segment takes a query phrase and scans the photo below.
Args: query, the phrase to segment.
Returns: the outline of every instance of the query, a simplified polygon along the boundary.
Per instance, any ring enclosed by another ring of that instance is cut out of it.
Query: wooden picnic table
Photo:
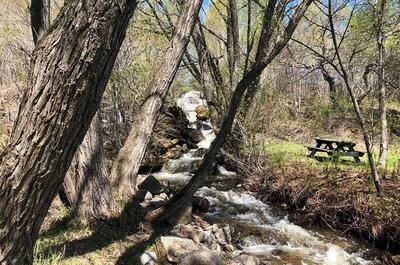
[[[322,152],[326,153],[330,156],[336,156],[334,157],[345,156],[350,156],[354,158],[357,163],[361,162],[360,158],[366,153],[360,151],[356,151],[354,148],[356,145],[356,143],[349,141],[335,140],[329,139],[315,138],[316,142],[316,146],[306,146],[311,153],[307,156],[314,159],[316,152]]]

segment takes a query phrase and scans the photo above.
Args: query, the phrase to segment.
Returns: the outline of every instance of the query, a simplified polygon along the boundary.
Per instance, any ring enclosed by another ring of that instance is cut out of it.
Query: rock
[[[162,193],[157,196],[164,200],[168,200],[168,195],[166,193]]]
[[[209,223],[208,223],[201,218],[201,217],[197,215],[193,215],[194,222],[200,227],[203,229],[205,229],[205,230],[209,228],[210,227]]]
[[[186,224],[190,222],[191,218],[192,210],[192,205],[190,201],[189,201],[180,209],[173,214],[168,218],[168,223],[172,225],[182,224]]]
[[[216,236],[216,241],[220,244],[225,244],[230,243],[230,235],[228,236],[225,231],[221,228],[219,228],[214,232],[215,238]]]
[[[208,245],[206,246],[210,246],[212,245],[214,240],[215,240],[215,238],[212,232],[213,231],[203,231],[199,237],[200,242],[203,242]]]
[[[138,186],[139,189],[143,189],[149,191],[152,195],[156,195],[161,193],[163,189],[163,187],[160,183],[154,176],[150,175]]]
[[[204,251],[196,251],[192,253],[190,253],[186,255],[180,260],[179,264],[182,265],[223,265],[225,264],[221,257],[220,258],[219,254],[214,251],[202,250]]]
[[[141,202],[145,200],[146,195],[148,192],[147,190],[143,189],[138,189],[135,193],[136,198],[140,201],[141,201]]]
[[[182,132],[183,136],[191,140],[196,143],[197,143],[205,139],[205,138],[201,131],[196,129],[190,128],[185,128]]]
[[[231,244],[223,244],[222,246],[223,250],[229,252],[233,252],[235,251],[235,247]]]
[[[211,130],[213,129],[212,126],[205,122],[201,121],[197,121],[196,124],[196,128],[202,130],[200,129],[205,130]]]
[[[165,155],[166,158],[171,159],[178,159],[182,154],[182,147],[178,146],[174,146],[176,147],[170,149]]]
[[[159,247],[164,249],[165,250],[168,261],[173,262],[177,262],[185,255],[192,252],[201,250],[200,249],[200,247],[193,241],[194,240],[177,237],[168,236],[164,237],[159,238]]]
[[[204,148],[200,148],[198,149],[193,153],[193,157],[201,157],[199,158],[203,157],[208,150],[209,149]]]
[[[210,202],[205,198],[194,196],[193,197],[191,201],[191,202],[193,206],[193,212],[199,211],[200,212],[208,212],[210,207]]]
[[[155,252],[150,251],[143,253],[140,257],[140,259],[141,265],[156,265],[158,260],[157,255]]]
[[[394,264],[396,265],[400,265],[400,255],[393,255],[395,256],[391,256],[391,258]]]
[[[172,173],[187,172],[191,172],[195,170],[201,165],[202,161],[202,159],[189,159],[191,160],[183,159],[170,159],[164,166],[164,168],[167,172]]]
[[[255,257],[250,255],[242,254],[236,258],[240,265],[257,265],[261,264],[259,259],[258,259]]]
[[[151,193],[147,191],[147,192],[144,198],[144,201],[150,201],[153,197]]]
[[[174,147],[179,141],[179,139],[175,139],[177,138],[173,139],[168,139],[161,145],[165,148],[168,149]]]
[[[201,105],[196,108],[196,115],[197,119],[204,121],[208,119],[210,115],[209,110],[206,106],[202,105]]]

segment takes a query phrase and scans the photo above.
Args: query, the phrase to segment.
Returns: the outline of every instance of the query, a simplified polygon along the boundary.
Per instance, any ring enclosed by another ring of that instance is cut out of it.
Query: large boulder
[[[158,244],[158,248],[162,250],[163,253],[166,253],[166,257],[169,262],[172,262],[177,263],[181,258],[189,253],[196,251],[199,251],[200,249],[199,245],[197,244],[192,240],[178,237],[170,236],[161,237],[157,243]]]
[[[182,258],[179,263],[181,265],[224,265],[225,263],[217,252],[213,251],[205,250],[201,250],[203,251],[196,251],[188,254],[183,257]]]
[[[163,187],[160,183],[154,176],[151,175],[147,177],[138,187],[140,189],[149,191],[152,195],[156,195],[161,193],[163,191]]]
[[[201,105],[196,108],[196,115],[197,119],[204,121],[208,119],[210,117],[210,113],[208,108],[206,107],[208,106]]]

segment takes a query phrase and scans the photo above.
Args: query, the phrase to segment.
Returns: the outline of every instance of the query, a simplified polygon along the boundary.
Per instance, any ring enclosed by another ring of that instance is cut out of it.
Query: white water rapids
[[[224,191],[218,190],[214,187],[202,187],[195,195],[207,198],[215,211],[205,215],[213,220],[230,224],[233,227],[240,227],[243,231],[247,231],[238,244],[242,247],[244,252],[270,261],[274,264],[296,264],[309,265],[313,264],[330,265],[361,265],[374,263],[361,258],[362,252],[349,253],[340,246],[330,242],[320,235],[305,229],[290,222],[286,218],[274,213],[273,209],[239,187],[234,190]],[[201,99],[200,92],[191,91],[184,94],[177,102],[185,113],[192,127],[201,127],[205,139],[198,144],[199,148],[209,148],[215,135],[209,122],[198,121],[196,117],[196,107],[200,105],[206,105],[205,100]],[[192,176],[189,172],[193,171],[193,165],[200,162],[201,158],[192,157],[197,149],[189,152],[179,159],[169,161],[160,172],[153,174],[157,179],[185,183],[189,181]],[[219,175],[231,176],[236,173],[228,171],[222,166],[218,166]]]

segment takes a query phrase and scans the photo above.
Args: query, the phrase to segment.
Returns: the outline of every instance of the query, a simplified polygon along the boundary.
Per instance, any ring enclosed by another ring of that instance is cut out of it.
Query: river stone
[[[143,189],[138,189],[135,193],[136,198],[141,202],[145,200],[146,195],[148,192],[147,190]]]
[[[204,121],[208,119],[210,115],[207,106],[202,105],[198,105],[200,106],[197,106],[196,111],[196,115],[197,119]]]
[[[168,149],[175,146],[179,141],[179,139],[175,139],[177,138],[173,139],[166,139],[165,142],[162,143],[162,146],[167,149]]]
[[[158,260],[156,252],[148,251],[144,253],[140,256],[140,259],[141,265],[156,265]]]
[[[167,237],[161,237],[159,240],[160,247],[161,247],[165,250],[168,261],[173,262],[177,262],[185,255],[192,252],[200,250],[200,247],[193,241],[194,240],[177,237],[169,236],[165,236]]]
[[[163,189],[163,187],[160,183],[154,176],[150,175],[138,186],[139,189],[143,189],[149,191],[152,195],[156,195],[161,193]]]
[[[171,159],[178,159],[182,154],[182,147],[180,146],[176,146],[172,148],[165,154],[165,156],[166,158]]]
[[[217,252],[213,251],[204,250],[202,251],[197,251],[190,253],[186,255],[180,260],[179,264],[182,265],[222,265],[226,264],[224,262]]]
[[[200,158],[204,156],[208,149],[204,148],[200,148],[198,149],[193,153],[193,157],[200,157]]]
[[[242,254],[236,258],[240,265],[257,265],[261,264],[259,259],[258,259],[255,257],[250,255]]]
[[[391,258],[394,264],[396,265],[400,265],[400,255],[393,255],[395,256],[391,256]]]

